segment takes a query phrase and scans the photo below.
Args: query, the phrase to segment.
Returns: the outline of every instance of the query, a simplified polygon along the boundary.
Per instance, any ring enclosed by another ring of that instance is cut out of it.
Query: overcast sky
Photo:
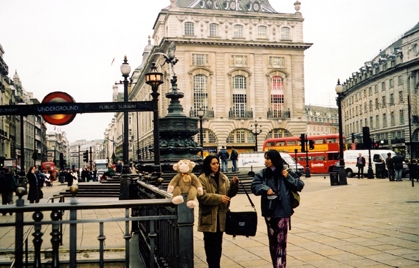
[[[112,102],[112,86],[115,82],[123,79],[119,69],[125,54],[133,70],[140,65],[144,48],[147,44],[147,37],[153,33],[152,28],[159,11],[171,4],[169,0],[65,0],[0,0],[0,42],[5,52],[3,58],[9,67],[9,77],[12,78],[16,69],[26,91],[31,92],[40,102],[49,92],[62,91],[69,93],[77,102]],[[301,4],[301,12],[304,18],[304,42],[313,43],[312,47],[305,51],[305,76],[306,104],[332,106],[336,106],[334,89],[338,78],[345,80],[369,60],[419,22],[419,0],[299,0]],[[55,128],[55,131],[65,131],[70,142],[82,139],[103,139],[104,131],[113,117],[112,112],[102,114],[78,114],[71,124]],[[271,5],[280,13],[294,13],[294,0],[270,0]],[[49,131],[54,131],[54,126],[48,126]]]

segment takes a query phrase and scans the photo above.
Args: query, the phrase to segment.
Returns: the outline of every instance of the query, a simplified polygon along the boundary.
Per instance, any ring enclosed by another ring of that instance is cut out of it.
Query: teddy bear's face
[[[189,163],[187,163],[184,161],[180,161],[179,163],[179,167],[178,167],[180,172],[182,173],[186,173],[190,172],[190,168],[188,164]]]
[[[195,164],[193,161],[187,160],[180,160],[179,162],[173,165],[173,169],[181,173],[188,173],[192,172],[193,168],[194,168]]]

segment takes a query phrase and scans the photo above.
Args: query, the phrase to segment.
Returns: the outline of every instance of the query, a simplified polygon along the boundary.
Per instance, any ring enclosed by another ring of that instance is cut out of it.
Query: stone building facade
[[[130,101],[138,101],[151,100],[151,90],[149,85],[145,84],[145,74],[150,71],[151,63],[156,62],[159,69],[164,75],[164,82],[159,88],[159,117],[165,117],[170,100],[164,96],[171,90],[170,80],[173,74],[169,64],[164,64],[164,58],[161,54],[166,53],[171,42],[176,44],[176,58],[180,61],[172,68],[178,79],[178,88],[185,96],[179,100],[186,115],[197,118],[197,112],[200,108],[204,110],[203,125],[205,153],[215,152],[222,146],[229,148],[233,146],[241,152],[255,151],[255,138],[259,139],[257,151],[262,151],[263,140],[270,137],[294,136],[306,132],[306,122],[304,78],[304,51],[312,45],[303,41],[303,18],[300,12],[300,2],[295,2],[295,14],[279,13],[272,8],[268,0],[253,0],[233,1],[216,0],[212,1],[172,0],[170,6],[161,10],[156,19],[152,39],[153,45],[149,42],[144,51],[142,64],[134,70],[129,95]],[[130,113],[130,158],[136,159],[134,152],[138,147],[141,157],[149,157],[149,149],[153,143],[153,130],[152,113]],[[105,132],[105,139],[121,126],[122,118],[116,115],[117,122],[112,122]],[[255,121],[257,121],[259,135],[254,134]],[[111,147],[111,143],[104,146]],[[197,134],[196,141],[200,140]]]
[[[364,65],[343,83],[344,97],[342,102],[343,124],[344,131],[348,142],[353,132],[359,144],[363,142],[362,133],[363,127],[369,127],[371,137],[379,148],[386,148],[400,152],[408,157],[419,158],[419,108],[418,104],[419,98],[418,94],[419,84],[419,23],[401,36],[402,37],[386,48],[382,50],[371,60],[366,61]]]

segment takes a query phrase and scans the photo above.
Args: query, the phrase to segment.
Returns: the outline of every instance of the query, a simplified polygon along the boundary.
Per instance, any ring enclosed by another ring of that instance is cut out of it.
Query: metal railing
[[[51,241],[50,260],[48,265],[52,267],[60,267],[60,264],[68,262],[68,267],[75,267],[82,261],[77,258],[78,246],[77,233],[79,224],[96,224],[99,231],[97,238],[97,248],[89,250],[97,250],[99,254],[98,261],[99,267],[103,267],[107,261],[104,257],[105,247],[105,240],[110,237],[112,241],[119,239],[124,239],[125,245],[125,257],[120,259],[125,263],[126,267],[130,267],[130,242],[134,231],[138,240],[138,251],[145,263],[146,267],[193,267],[193,209],[187,208],[185,204],[175,206],[169,199],[171,195],[155,186],[139,181],[129,186],[138,189],[138,199],[129,200],[91,202],[78,202],[74,192],[70,202],[40,204],[24,204],[22,197],[24,192],[23,188],[18,188],[18,199],[15,206],[0,206],[0,213],[15,213],[16,218],[15,222],[0,223],[0,228],[15,226],[15,253],[14,267],[43,267],[45,260],[41,257],[43,241]],[[77,216],[89,214],[88,210],[109,210],[118,209],[124,211],[124,216],[120,217],[99,218],[81,217]],[[123,235],[115,238],[115,233],[105,234],[104,225],[118,222],[124,224]],[[24,230],[26,226],[32,227],[33,246],[23,248],[24,243]],[[69,236],[68,259],[60,260],[60,251],[66,251],[62,244],[64,233]],[[43,238],[48,232],[42,232],[42,228],[51,228],[50,239]],[[25,213],[33,213],[31,217],[23,217]],[[67,220],[62,217],[64,212],[68,213]],[[50,219],[43,218],[50,213]],[[60,226],[67,226],[64,231]],[[51,201],[58,198],[62,197],[56,196]],[[130,221],[133,225],[130,231]]]

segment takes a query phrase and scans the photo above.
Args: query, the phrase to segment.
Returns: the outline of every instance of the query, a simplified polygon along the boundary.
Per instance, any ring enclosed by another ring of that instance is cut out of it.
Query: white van
[[[364,168],[364,175],[367,174],[369,166],[369,150],[344,150],[344,157],[345,169],[348,177],[352,177],[357,174],[358,170],[357,163],[357,158],[360,152],[367,162]],[[385,166],[385,160],[388,156],[387,155],[389,152],[393,158],[396,154],[394,151],[382,149],[380,150],[374,149],[376,150],[371,150],[372,169],[375,176],[383,177],[387,177],[387,170]],[[408,165],[404,164],[403,174],[406,174],[407,166]]]
[[[237,163],[237,166],[240,172],[254,172],[254,173],[258,172],[265,167],[265,157],[264,159],[265,152],[257,152],[253,153],[240,153]],[[291,156],[287,153],[280,152],[281,157],[283,158],[285,162],[292,171],[301,176],[304,172],[304,167],[297,163],[295,161]]]

